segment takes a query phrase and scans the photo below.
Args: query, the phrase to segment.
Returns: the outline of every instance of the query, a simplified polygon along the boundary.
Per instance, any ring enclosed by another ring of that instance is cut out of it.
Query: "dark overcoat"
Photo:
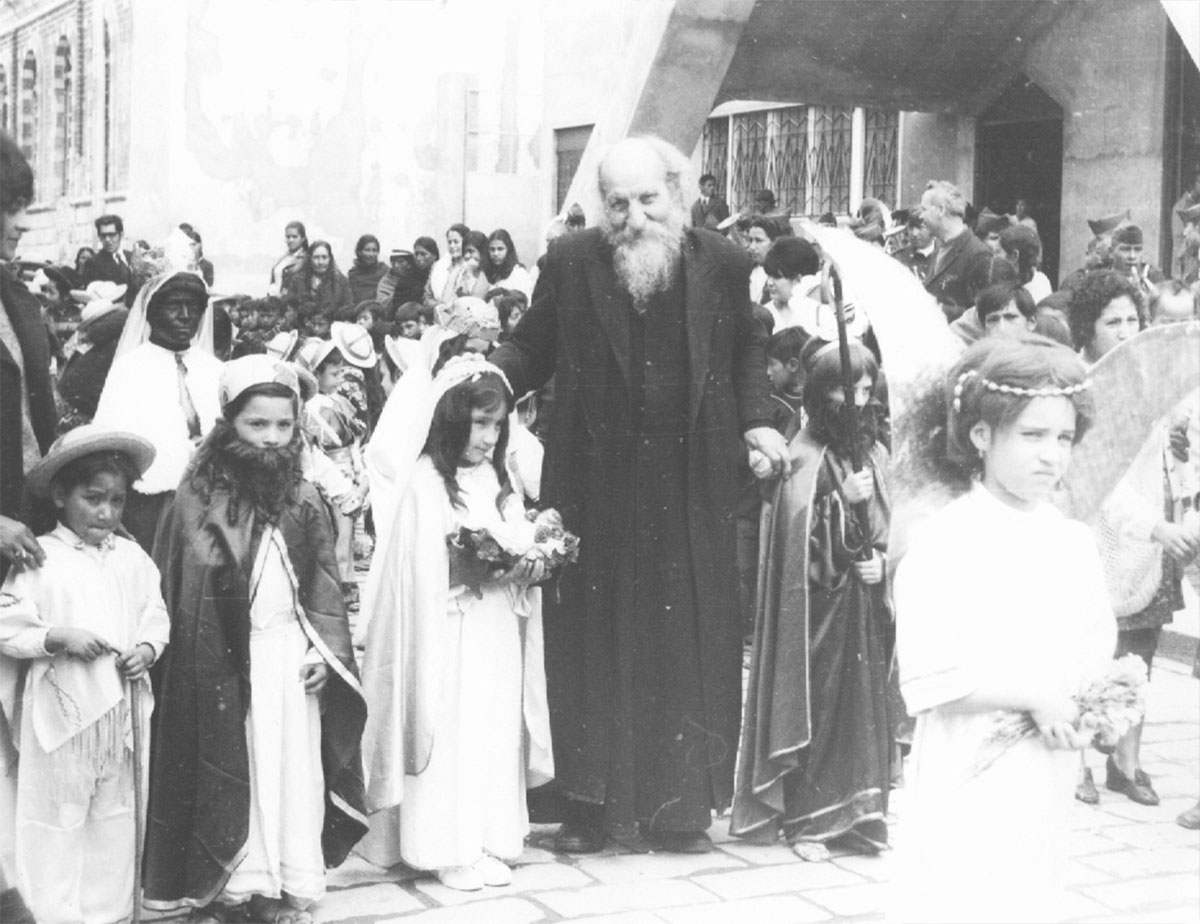
[[[617,754],[638,736],[639,716],[626,714],[630,698],[617,688],[622,668],[634,663],[639,683],[654,683],[654,666],[642,664],[630,646],[614,580],[634,545],[628,531],[638,399],[631,385],[631,300],[617,281],[611,251],[597,228],[562,236],[551,244],[528,311],[491,359],[506,372],[518,396],[555,378],[555,406],[543,468],[542,501],[562,511],[567,527],[581,536],[581,561],[565,571],[557,592],[547,594],[546,662],[557,780],[569,796],[612,805],[612,788],[636,786],[636,781],[612,779],[628,765]],[[703,715],[694,717],[706,729],[712,802],[717,808],[729,804],[739,721],[741,641],[737,602],[735,523],[739,460],[746,451],[741,435],[747,428],[769,425],[769,383],[765,372],[764,333],[747,296],[750,260],[742,251],[711,230],[689,230],[682,248],[688,388],[685,470],[676,473],[686,486],[687,546],[662,550],[662,556],[688,557],[694,577],[698,650],[677,653],[692,660],[699,675]]]

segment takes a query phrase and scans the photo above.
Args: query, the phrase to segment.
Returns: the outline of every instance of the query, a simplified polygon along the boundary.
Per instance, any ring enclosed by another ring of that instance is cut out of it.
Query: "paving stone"
[[[1078,860],[1068,860],[1064,867],[1064,885],[1074,888],[1079,886],[1099,884],[1112,881],[1111,876],[1097,868]],[[1100,854],[1096,858],[1115,856],[1120,854]]]
[[[624,883],[620,885],[600,885],[568,891],[562,890],[538,893],[537,900],[565,917],[577,917],[589,914],[609,914],[626,911],[645,910],[717,902],[715,895],[695,884],[684,880],[667,879],[663,880]]]
[[[663,924],[663,919],[657,915],[648,911],[637,911],[633,912],[624,912],[608,915],[592,916],[572,919],[572,924]]]
[[[1196,760],[1197,745],[1195,740],[1177,740],[1147,745],[1143,745],[1143,751],[1163,759],[1175,762],[1186,762]]]
[[[415,920],[422,924],[532,924],[545,920],[545,912],[530,902],[515,897],[496,899],[459,907],[438,908],[424,911],[416,916],[379,919],[374,924],[412,924]]]
[[[1143,905],[1153,907],[1167,898],[1173,901],[1200,903],[1200,878],[1193,873],[1149,877],[1095,886],[1081,887],[1080,892],[1086,896],[1094,899],[1110,909],[1126,911],[1135,909]]]
[[[314,918],[319,924],[348,919],[366,917],[377,918],[382,915],[392,915],[421,910],[427,907],[417,898],[396,883],[382,883],[329,892],[316,907]]]
[[[789,924],[801,924],[829,920],[829,912],[808,903],[799,897],[775,895],[737,900],[719,904],[664,910],[658,912],[658,916],[670,924],[733,924],[737,922],[785,922]]]
[[[837,866],[850,871],[870,881],[887,881],[895,868],[894,851],[886,851],[878,854],[850,854],[843,856],[835,856],[832,862]]]
[[[1192,848],[1182,847],[1124,851],[1093,856],[1081,861],[1089,867],[1103,872],[1118,879],[1129,879],[1162,874],[1200,872],[1200,845]]]
[[[883,883],[862,883],[840,887],[807,891],[803,893],[805,899],[842,917],[849,917],[873,913],[881,913],[885,911],[888,899],[888,886]]]
[[[1196,741],[1200,736],[1200,731],[1194,723],[1179,721],[1181,722],[1164,722],[1147,724],[1143,730],[1142,740],[1144,746],[1166,741],[1178,741],[1185,740]]]
[[[770,844],[759,844],[743,841],[733,841],[719,846],[720,851],[755,866],[803,862],[791,851],[787,843],[781,841]]]
[[[1125,821],[1140,823],[1152,823],[1161,821],[1168,817],[1161,804],[1157,806],[1144,806],[1123,798],[1103,802],[1098,808],[1099,813],[1119,820],[1116,824]],[[1174,815],[1169,816],[1173,821]]]
[[[1046,920],[1069,921],[1089,916],[1105,913],[1109,911],[1107,907],[1094,899],[1074,891],[1067,891],[1057,904],[1057,910]]]
[[[379,867],[357,856],[352,854],[342,865],[327,872],[327,888],[331,890],[341,888],[385,882],[395,883],[409,880],[416,874],[402,864],[390,869]]]
[[[1101,853],[1123,849],[1126,845],[1107,836],[1105,832],[1113,829],[1100,827],[1088,832],[1074,832],[1069,839],[1068,848],[1068,855],[1072,857],[1083,857]]]
[[[551,851],[537,847],[530,846],[526,846],[521,855],[514,862],[514,866],[521,866],[544,863],[555,863],[560,862],[560,857]]]
[[[1137,848],[1151,848],[1195,845],[1198,840],[1197,832],[1187,830],[1176,824],[1173,818],[1154,823],[1132,824],[1103,828],[1102,835],[1122,844]]]
[[[721,851],[714,851],[707,854],[678,854],[666,853],[644,854],[625,854],[596,857],[589,856],[579,859],[576,864],[578,868],[601,883],[614,884],[655,879],[668,879],[690,876],[700,872],[728,868],[743,868],[745,863]]]
[[[780,865],[690,877],[692,881],[715,893],[724,899],[741,899],[787,892],[804,894],[813,889],[857,884],[864,881],[860,876],[829,863],[802,863],[793,865]]]
[[[474,891],[463,891],[448,888],[433,876],[424,876],[411,883],[416,891],[430,899],[438,907],[453,907],[489,901],[503,897],[511,897],[516,891],[512,886],[498,887],[487,887]]]
[[[581,887],[593,885],[595,880],[578,868],[562,863],[544,863],[515,868],[513,889],[524,893],[558,889]]]
[[[1195,919],[1197,909],[1193,906],[1180,905],[1170,906],[1158,911],[1139,911],[1134,914],[1127,913],[1107,914],[1076,919],[1077,924],[1177,924]]]

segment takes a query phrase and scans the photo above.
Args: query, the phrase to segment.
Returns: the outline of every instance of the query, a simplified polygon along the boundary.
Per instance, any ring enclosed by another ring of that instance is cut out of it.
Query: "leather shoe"
[[[1200,801],[1195,806],[1177,816],[1176,823],[1187,829],[1192,830],[1200,829]]]
[[[653,851],[687,854],[705,854],[711,852],[715,849],[713,843],[706,832],[700,831],[687,832],[671,831],[651,831],[643,837]]]
[[[1100,799],[1099,794],[1094,783],[1092,772],[1089,768],[1084,768],[1075,791],[1075,798],[1082,803],[1089,805],[1094,805],[1099,804]]]
[[[605,838],[604,830],[599,826],[573,821],[568,821],[561,824],[553,840],[553,848],[555,852],[578,854],[596,853],[603,849]]]
[[[1116,765],[1114,759],[1109,757],[1106,768],[1106,786],[1109,790],[1126,795],[1131,800],[1138,804],[1149,806],[1155,806],[1159,804],[1159,797],[1153,788],[1149,777],[1143,770],[1139,769],[1135,772],[1133,780],[1126,776]]]

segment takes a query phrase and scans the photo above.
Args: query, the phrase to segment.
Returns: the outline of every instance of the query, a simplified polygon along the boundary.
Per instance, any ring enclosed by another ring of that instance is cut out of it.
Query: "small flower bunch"
[[[486,528],[475,529],[465,525],[459,527],[458,531],[447,536],[447,543],[450,553],[451,585],[463,584],[479,594],[481,584],[510,569],[523,558],[537,558],[544,562],[548,572],[578,560],[579,538],[565,529],[561,515],[553,508],[540,511],[528,511],[525,520]]]
[[[1145,688],[1148,682],[1148,672],[1145,664],[1138,655],[1128,654],[1111,662],[1104,672],[1083,686],[1073,698],[1079,709],[1079,717],[1075,723],[1077,728],[1094,729],[1092,745],[1103,754],[1111,753],[1120,739],[1141,720],[1145,712]],[[1039,732],[1030,713],[997,712],[995,725],[984,742],[979,756],[973,767],[973,776],[978,776],[994,764],[1007,750],[1020,741],[1034,736]]]

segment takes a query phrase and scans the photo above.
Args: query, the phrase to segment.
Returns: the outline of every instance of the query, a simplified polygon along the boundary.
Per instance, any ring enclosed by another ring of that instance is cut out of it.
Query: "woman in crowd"
[[[82,285],[81,281],[84,267],[87,263],[95,254],[94,248],[83,246],[78,249],[74,262],[73,275],[74,273],[73,284],[76,287]]]
[[[1049,502],[1094,414],[1085,367],[1069,349],[1030,334],[1020,340],[990,336],[970,347],[942,384],[917,403],[912,419],[918,474],[955,497],[914,529],[894,584],[901,686],[907,708],[917,721],[906,777],[906,800],[898,834],[892,921],[1056,921],[1070,829],[1075,750],[1088,746],[1093,732],[1076,728],[1080,712],[1072,696],[1106,669],[1115,634],[1094,539],[1084,525],[1067,519]],[[991,740],[1004,713],[1029,713],[1039,732],[1006,745]]]
[[[1001,231],[999,237],[999,245],[1005,258],[1017,268],[1020,284],[1029,291],[1035,304],[1053,292],[1048,277],[1039,269],[1042,255],[1042,243],[1036,230],[1024,224],[1015,224]]]
[[[358,240],[355,247],[355,259],[347,274],[354,304],[375,299],[379,283],[389,268],[379,260],[380,244],[378,238],[371,234],[364,234]]]
[[[285,226],[285,241],[287,250],[283,256],[277,260],[271,271],[268,290],[268,294],[277,295],[283,290],[285,273],[300,269],[304,263],[308,247],[305,225],[299,221],[292,221]]]
[[[446,232],[447,253],[431,266],[429,279],[426,287],[424,300],[426,304],[435,305],[442,304],[449,305],[454,299],[459,277],[463,269],[463,245],[471,230],[464,224],[455,222]]]
[[[294,267],[284,274],[283,296],[296,296],[306,303],[304,313],[310,317],[317,317],[331,322],[339,309],[354,303],[349,281],[337,266],[329,243],[319,239],[309,245],[306,259],[298,269]]]
[[[488,238],[480,231],[470,231],[463,243],[462,267],[454,291],[454,298],[467,297],[483,298],[490,287],[485,272],[489,255]],[[451,303],[445,303],[447,307]]]
[[[1183,608],[1180,565],[1195,555],[1200,543],[1171,519],[1171,500],[1167,485],[1165,433],[1153,440],[1138,456],[1101,511],[1097,529],[1110,602],[1118,627],[1115,655],[1137,654],[1150,671],[1163,625],[1172,621],[1174,612]],[[1094,364],[1145,326],[1140,288],[1129,277],[1110,271],[1087,273],[1072,297],[1069,319],[1073,338],[1085,361]],[[1106,764],[1106,787],[1141,805],[1156,806],[1160,800],[1139,759],[1142,725],[1138,724],[1120,742]],[[1080,801],[1093,805],[1100,800],[1090,770],[1085,766],[1076,791]]]
[[[516,249],[509,232],[504,229],[496,229],[488,238],[487,258],[484,263],[484,271],[490,288],[501,288],[522,291],[528,299],[532,296],[533,281],[527,269],[518,260]]]

